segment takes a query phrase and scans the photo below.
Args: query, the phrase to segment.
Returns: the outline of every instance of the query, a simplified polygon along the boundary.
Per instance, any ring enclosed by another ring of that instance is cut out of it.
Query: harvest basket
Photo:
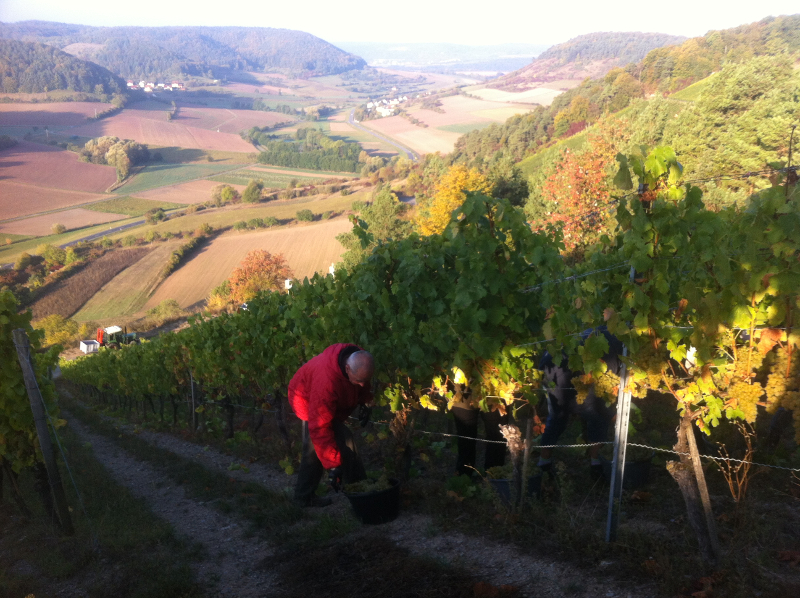
[[[391,487],[383,490],[359,493],[345,493],[357,517],[365,524],[378,524],[390,522],[396,518],[399,512],[400,496],[400,482],[396,479],[389,479]]]

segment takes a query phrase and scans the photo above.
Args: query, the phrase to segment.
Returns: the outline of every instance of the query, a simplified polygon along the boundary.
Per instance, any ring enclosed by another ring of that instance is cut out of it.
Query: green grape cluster
[[[663,372],[667,362],[667,357],[664,352],[654,348],[648,343],[635,357],[635,363],[633,368],[639,372],[644,374],[644,377],[634,376],[634,388],[631,393],[638,398],[643,398],[649,389],[657,389],[661,386],[663,379]]]
[[[752,384],[745,382],[737,382],[728,389],[729,396],[737,401],[737,407],[743,414],[746,421],[751,424],[755,422],[757,415],[757,409],[758,403],[763,396],[764,390],[760,384]]]
[[[733,377],[738,380],[750,380],[753,376],[753,372],[761,368],[764,360],[764,356],[756,345],[752,347],[740,347],[737,351]]]
[[[571,380],[574,387],[576,391],[576,399],[578,404],[582,405],[585,401],[588,395],[589,390],[592,386],[589,384],[585,384],[582,380],[582,376],[574,376]]]
[[[781,406],[789,408],[786,404],[787,393],[800,389],[800,356],[796,355],[791,359],[788,351],[785,347],[778,349],[774,355],[774,359],[771,365],[765,389],[767,396],[767,411],[772,414]]]
[[[588,384],[583,382],[583,376],[576,376],[572,378],[572,383],[576,390],[577,394],[576,399],[579,404],[583,404],[588,396],[589,390],[594,388],[595,395],[605,400],[606,404],[613,404],[616,400],[619,389],[620,377],[608,370],[599,376],[593,375],[592,382]]]

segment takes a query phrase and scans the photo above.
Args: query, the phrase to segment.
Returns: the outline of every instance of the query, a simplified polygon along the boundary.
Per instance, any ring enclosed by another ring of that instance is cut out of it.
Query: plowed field
[[[150,145],[236,152],[254,152],[253,146],[234,134],[213,131],[187,125],[181,122],[179,118],[171,122],[166,120],[167,107],[165,106],[158,119],[152,111],[130,110],[126,109],[122,113],[72,129],[72,133],[80,136],[95,137],[110,135],[133,140]]]
[[[20,217],[82,204],[93,201],[97,201],[110,196],[83,192],[39,187],[32,185],[16,183],[12,181],[0,180],[0,220]]]
[[[95,111],[100,112],[113,106],[110,104],[91,102],[58,102],[54,103],[30,103],[8,104],[0,103],[0,126],[70,126],[85,123],[87,118],[94,115]]]
[[[77,208],[78,209],[65,210],[53,213],[0,224],[0,233],[7,233],[38,236],[50,235],[52,225],[57,223],[62,224],[69,230],[123,219],[129,217],[125,215],[92,211],[87,209]],[[0,192],[2,192],[2,186],[0,186]]]
[[[102,193],[116,181],[116,170],[112,167],[81,162],[76,154],[50,146],[22,141],[17,145],[0,152],[0,179],[4,182],[27,183],[35,186],[98,193]]]
[[[367,127],[396,140],[421,154],[437,152],[447,153],[453,150],[456,141],[461,135],[451,132],[438,130],[432,127],[426,128],[419,127],[399,116],[394,116],[361,123]]]
[[[137,197],[151,200],[164,201],[185,204],[191,204],[204,202],[211,199],[211,190],[222,183],[208,180],[198,180],[159,188],[135,194]],[[246,186],[241,185],[233,185],[241,194],[244,190]]]
[[[271,231],[226,235],[216,239],[170,277],[158,288],[145,307],[150,308],[167,299],[176,299],[184,309],[205,300],[212,289],[224,281],[239,264],[250,250],[264,249],[272,253],[283,253],[296,278],[310,276],[317,272],[327,273],[330,263],[338,261],[344,250],[335,238],[338,234],[351,230],[352,225],[345,217],[316,224],[293,227]]]
[[[295,118],[281,113],[250,110],[225,109],[199,107],[180,106],[177,117],[171,122],[183,125],[238,135],[241,131],[248,130],[254,126],[273,126],[278,123],[293,122]],[[254,151],[251,146],[250,151]]]

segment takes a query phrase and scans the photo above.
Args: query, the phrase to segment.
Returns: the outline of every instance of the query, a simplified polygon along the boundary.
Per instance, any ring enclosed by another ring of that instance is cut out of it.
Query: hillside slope
[[[99,64],[125,77],[145,77],[205,72],[214,67],[233,70],[281,69],[317,75],[331,74],[364,67],[365,63],[361,58],[345,52],[325,41],[310,34],[293,30],[256,27],[96,27],[38,21],[0,24],[0,37],[39,42],[62,48],[81,43],[76,52],[89,56]]]
[[[7,93],[34,93],[58,90],[65,90],[85,92],[99,92],[107,94],[120,93],[125,87],[125,83],[119,78],[106,69],[92,63],[77,58],[45,44],[5,39],[0,39],[0,91]]]
[[[521,91],[545,83],[568,80],[579,82],[588,77],[593,78],[600,77],[615,67],[623,67],[631,63],[640,62],[652,49],[678,44],[684,41],[685,37],[656,33],[640,33],[601,32],[579,36],[561,44],[552,47],[541,54],[530,64],[497,80],[492,86],[504,89]]]

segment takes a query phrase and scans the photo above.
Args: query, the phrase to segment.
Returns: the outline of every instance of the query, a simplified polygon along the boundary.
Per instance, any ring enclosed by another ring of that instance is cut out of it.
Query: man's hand
[[[372,409],[365,404],[361,404],[359,408],[358,419],[360,422],[362,427],[366,427],[369,422],[371,414]]]
[[[329,483],[331,487],[337,494],[340,490],[342,485],[342,475],[339,467],[336,467],[329,470]]]

